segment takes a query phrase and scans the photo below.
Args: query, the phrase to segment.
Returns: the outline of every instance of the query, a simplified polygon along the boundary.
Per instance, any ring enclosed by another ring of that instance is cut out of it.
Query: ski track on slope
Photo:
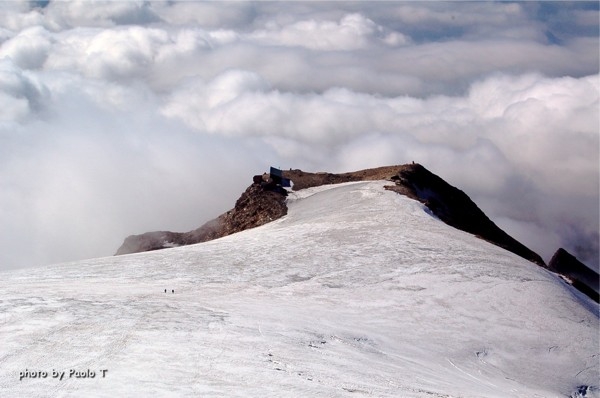
[[[583,385],[598,385],[598,317],[574,299],[587,300],[553,275],[519,257],[444,224],[429,215],[421,204],[383,189],[384,182],[359,182],[307,189],[290,195],[288,216],[263,226],[203,244],[146,253],[0,273],[5,288],[0,293],[0,389],[2,397],[89,396],[166,396],[357,397],[567,397]],[[51,378],[19,380],[19,371],[29,370],[109,369],[105,378],[56,380]]]

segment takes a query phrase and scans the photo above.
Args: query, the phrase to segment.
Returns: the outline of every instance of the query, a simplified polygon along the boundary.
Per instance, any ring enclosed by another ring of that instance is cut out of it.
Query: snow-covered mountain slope
[[[2,273],[0,296],[0,396],[5,397],[85,396],[232,397],[567,397],[589,385],[585,396],[598,396],[598,320],[597,305],[549,272],[516,255],[453,228],[430,216],[420,203],[384,189],[385,181],[344,184],[307,189],[290,195],[288,215],[269,224],[206,243],[158,251]],[[94,378],[74,377],[94,372]]]

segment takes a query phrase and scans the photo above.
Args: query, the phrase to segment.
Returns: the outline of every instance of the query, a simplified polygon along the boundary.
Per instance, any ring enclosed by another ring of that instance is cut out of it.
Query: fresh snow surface
[[[502,249],[450,227],[428,214],[420,203],[383,189],[384,181],[345,184],[309,189],[290,195],[288,216],[269,224],[207,243],[158,251],[0,273],[0,397],[14,397],[462,397],[570,397],[588,385],[586,396],[598,396],[599,372],[597,306],[549,272]],[[52,373],[66,372],[62,380]]]

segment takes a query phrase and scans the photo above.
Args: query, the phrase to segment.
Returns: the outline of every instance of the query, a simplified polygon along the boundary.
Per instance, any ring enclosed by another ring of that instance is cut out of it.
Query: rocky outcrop
[[[402,170],[411,165],[397,165],[395,166],[388,166],[338,174],[320,172],[316,173],[307,172],[297,169],[283,172],[285,178],[290,179],[293,183],[293,190],[299,190],[317,186],[357,181],[390,180]]]
[[[541,266],[546,266],[541,257],[508,235],[491,221],[464,192],[452,186],[420,165],[410,164],[374,168],[340,174],[326,173],[311,173],[296,169],[283,171],[283,177],[292,181],[294,191],[316,186],[356,181],[379,180],[387,180],[395,184],[385,188],[423,202],[439,219],[452,226],[472,234],[506,249]],[[262,225],[288,213],[285,199],[286,191],[271,180],[268,174],[254,176],[252,185],[243,193],[236,203],[234,208],[195,230],[184,233],[160,231],[131,236],[127,238],[117,252],[117,255],[160,249],[203,242]]]
[[[287,214],[287,207],[285,203],[286,191],[275,183],[269,174],[253,176],[253,182],[240,197],[237,201],[233,209],[206,223],[197,229],[184,233],[165,231],[156,231],[127,237],[115,255],[120,255],[168,248],[204,242],[265,224]],[[353,181],[376,180],[390,179],[403,166],[391,166],[340,174],[324,173],[311,173],[298,170],[283,171],[283,177],[293,181],[295,190],[322,185]]]
[[[439,219],[456,228],[472,234],[514,253],[541,266],[546,266],[542,258],[537,254],[513,238],[493,223],[464,192],[448,183],[419,164],[404,165],[396,176],[392,177],[396,185],[385,188],[411,197],[424,203]]]
[[[287,213],[287,207],[285,203],[285,192],[275,187],[268,181],[263,181],[262,176],[257,177],[236,202],[233,209],[206,223],[195,230],[183,233],[164,231],[149,232],[139,235],[134,235],[127,237],[115,255],[120,255],[161,249],[204,242],[222,237],[251,228],[259,226],[281,217]]]
[[[599,293],[600,277],[598,273],[579,261],[578,259],[562,248],[561,247],[552,257],[548,265],[549,269],[561,275],[576,288],[597,302],[599,302]]]
[[[542,258],[506,233],[490,220],[464,192],[448,183],[419,164],[410,164],[382,167],[341,174],[323,173],[309,173],[298,170],[285,171],[283,175],[293,181],[293,189],[297,190],[322,185],[355,181],[374,180],[389,180],[395,184],[385,187],[387,189],[412,198],[423,203],[442,221],[456,228],[475,235],[481,238],[516,254],[541,266],[546,266]]]

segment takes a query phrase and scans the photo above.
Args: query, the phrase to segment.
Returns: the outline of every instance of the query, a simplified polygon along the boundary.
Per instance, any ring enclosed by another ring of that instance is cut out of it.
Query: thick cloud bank
[[[552,3],[428,2],[227,2],[49,2],[5,2],[0,4],[0,263],[3,269],[113,254],[125,236],[150,230],[190,230],[230,208],[253,174],[265,171],[270,165],[337,172],[417,161],[468,193],[500,226],[547,259],[561,245],[588,264],[598,267],[599,179],[599,51],[597,2]]]

